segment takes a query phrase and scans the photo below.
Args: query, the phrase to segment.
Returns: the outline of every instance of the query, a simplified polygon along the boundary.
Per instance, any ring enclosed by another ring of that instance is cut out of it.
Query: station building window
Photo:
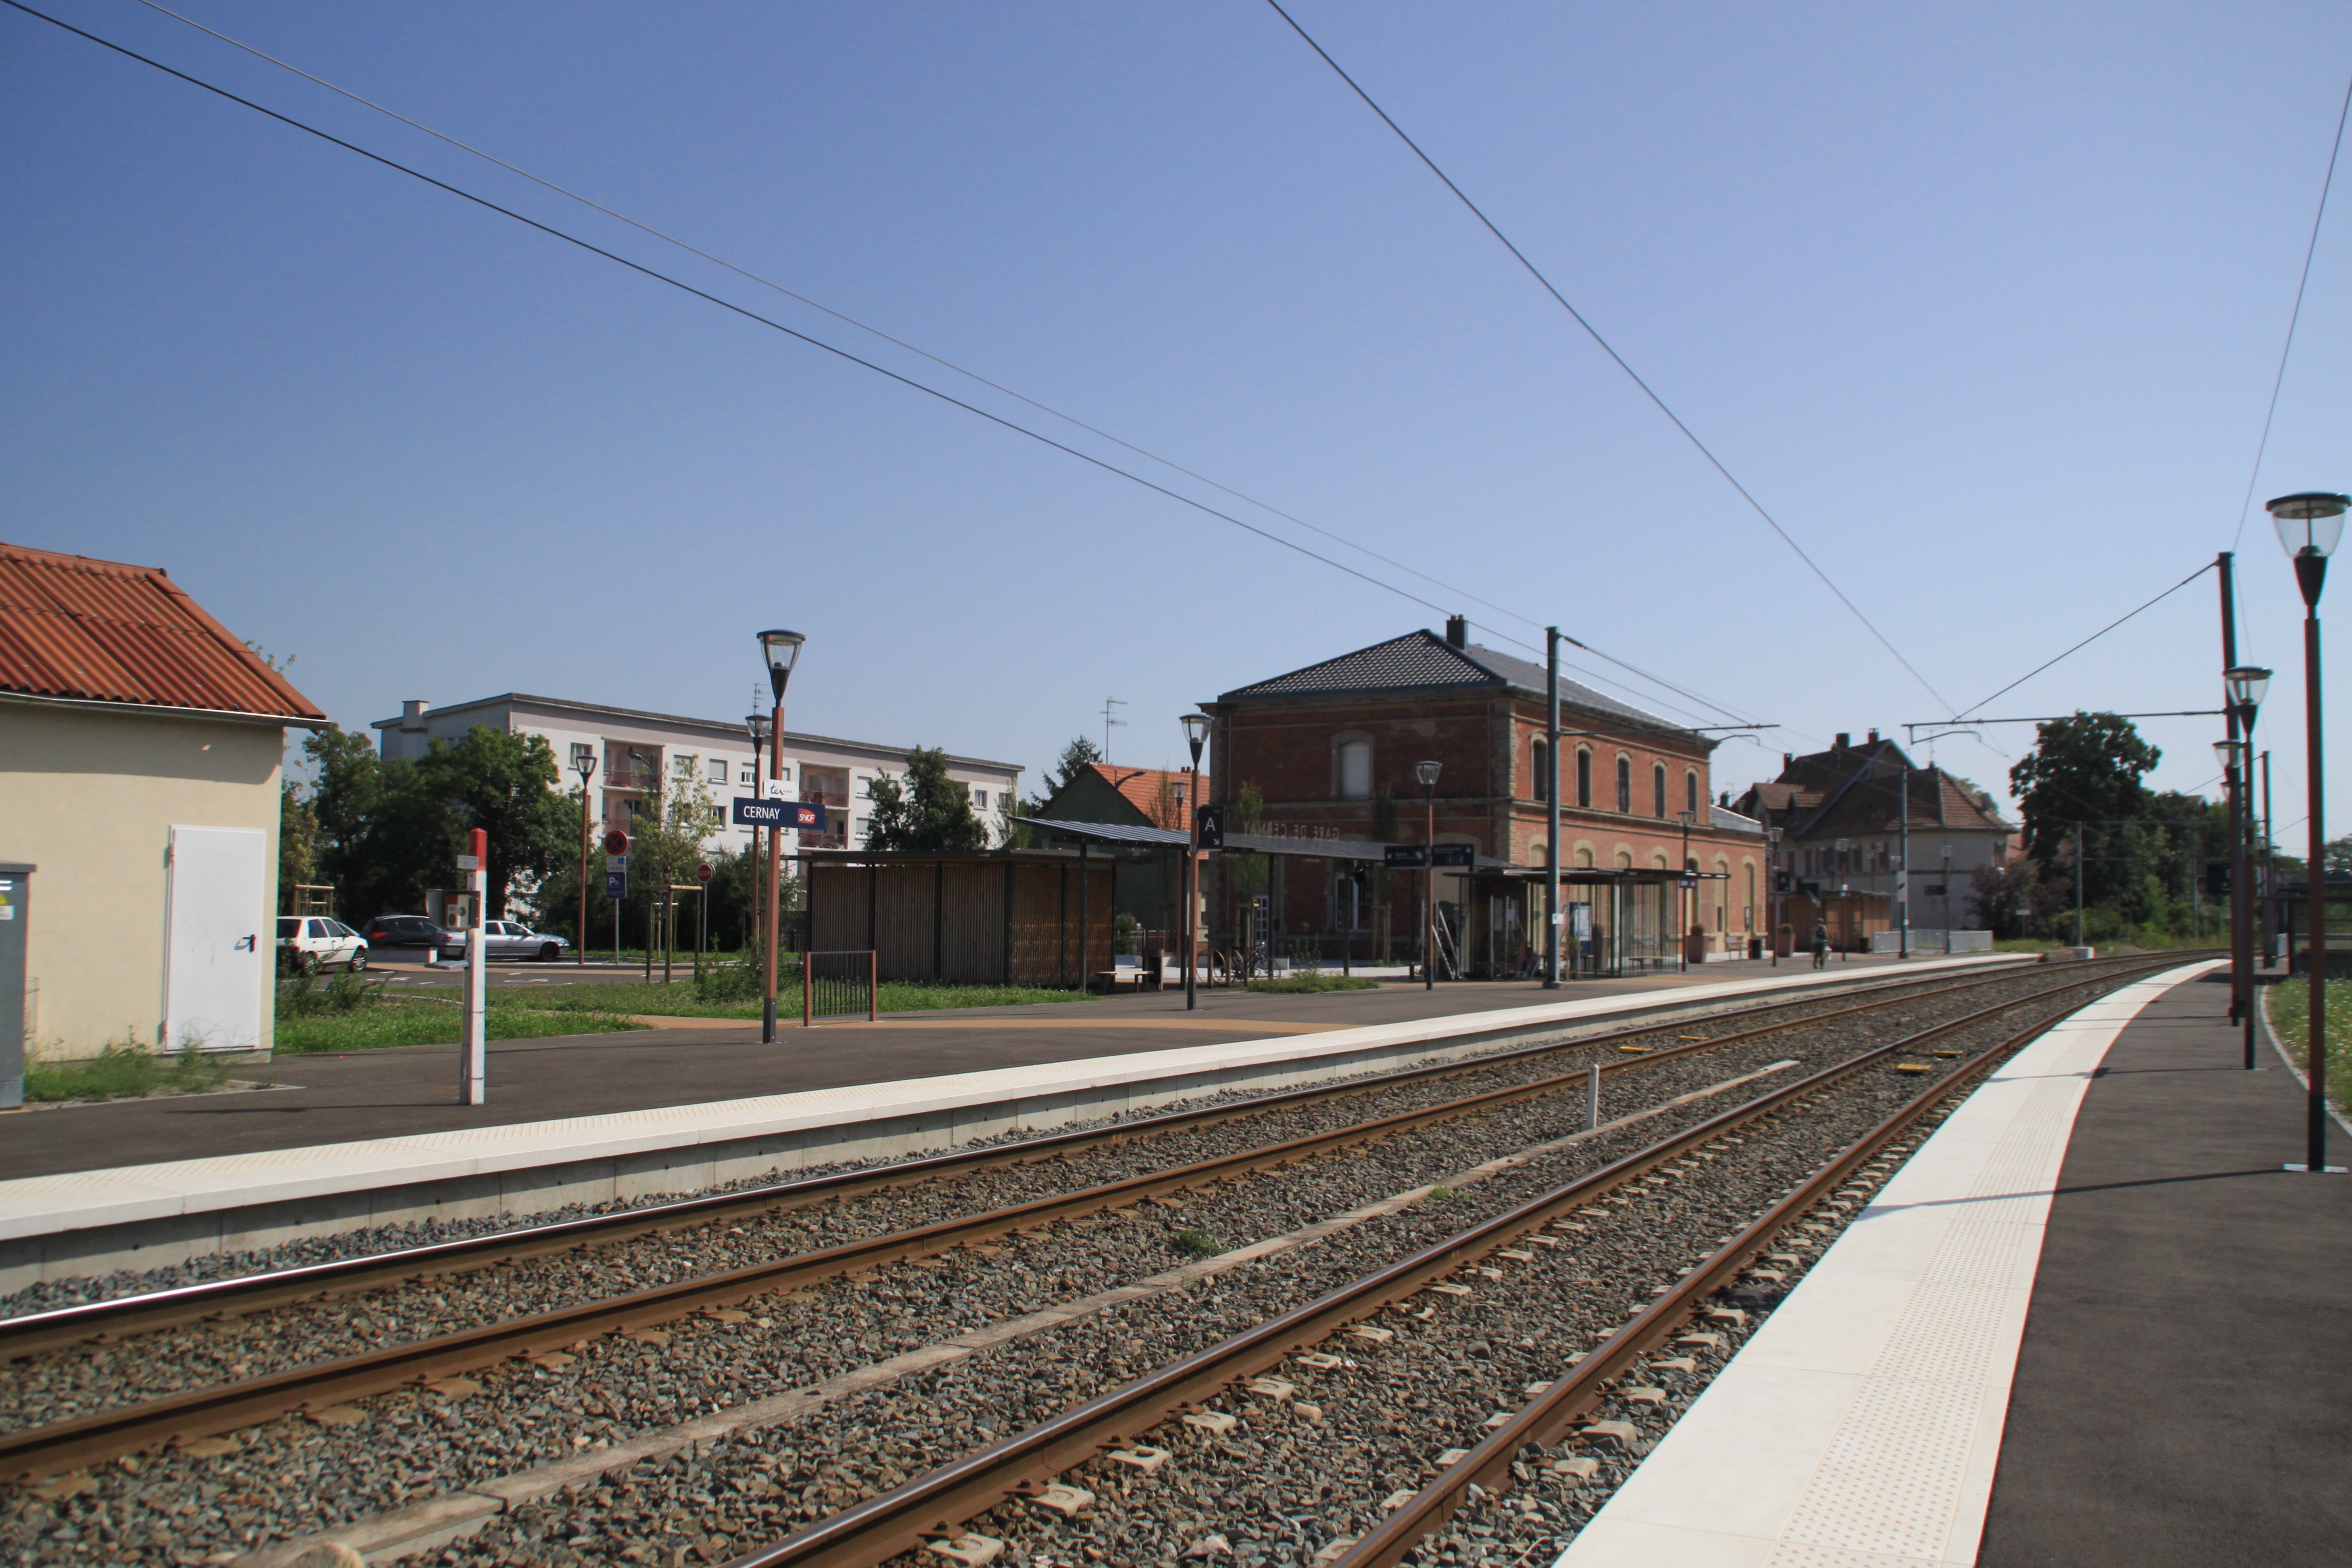
[[[1551,773],[1548,741],[1538,738],[1532,744],[1532,797],[1538,800],[1548,800],[1550,796]]]
[[[1654,815],[1662,819],[1668,815],[1668,798],[1667,771],[1664,763],[1654,763],[1653,768],[1653,807]]]
[[[1582,808],[1590,808],[1593,801],[1592,753],[1589,748],[1579,747],[1576,756],[1576,804]]]
[[[1617,758],[1616,777],[1616,810],[1621,814],[1630,814],[1632,794],[1631,775],[1631,762],[1629,756],[1621,755]],[[1630,865],[1629,859],[1625,864]]]
[[[1689,769],[1686,773],[1686,798],[1685,809],[1695,814],[1699,811],[1700,792],[1698,772]]]
[[[1369,800],[1373,794],[1372,775],[1372,746],[1369,739],[1343,737],[1335,747],[1336,797],[1345,800]]]

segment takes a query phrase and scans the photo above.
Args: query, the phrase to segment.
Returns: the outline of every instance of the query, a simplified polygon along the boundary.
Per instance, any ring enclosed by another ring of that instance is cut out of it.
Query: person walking
[[[1813,962],[1813,968],[1817,970],[1825,968],[1829,942],[1829,933],[1825,924],[1817,920],[1811,939]]]

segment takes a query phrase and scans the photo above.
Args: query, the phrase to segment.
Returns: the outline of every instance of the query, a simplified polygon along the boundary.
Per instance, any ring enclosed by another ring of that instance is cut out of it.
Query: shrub
[[[30,1061],[26,1064],[25,1097],[29,1102],[138,1097],[157,1091],[201,1092],[217,1087],[227,1079],[228,1065],[191,1048],[161,1059],[142,1046],[134,1042],[108,1045],[97,1058],[63,1062]]]

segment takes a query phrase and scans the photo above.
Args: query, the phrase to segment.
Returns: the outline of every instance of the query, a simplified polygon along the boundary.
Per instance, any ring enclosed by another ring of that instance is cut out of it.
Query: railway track
[[[1077,1150],[1100,1148],[1370,1095],[1396,1087],[1463,1077],[1567,1052],[1628,1048],[1654,1035],[1679,1034],[1676,1042],[1602,1064],[1610,1075],[1781,1032],[2027,979],[2035,970],[2013,970],[1956,982],[1897,982],[1866,988],[1861,1001],[1809,1012],[1839,998],[1809,997],[1517,1047],[1452,1061],[991,1145],[561,1222],[94,1301],[0,1319],[0,1361],[16,1361],[73,1345],[127,1340],[137,1335],[505,1266],[911,1186],[1058,1158]],[[1699,1039],[1682,1032],[1778,1014],[1793,1016]]]
[[[1529,1237],[1557,1245],[1545,1228],[1773,1121],[1797,1118],[1807,1105],[1903,1056],[1915,1056],[1962,1028],[2029,1006],[2041,1016],[1927,1084],[1678,1279],[1595,1350],[1582,1356],[1417,1492],[1396,1499],[1380,1525],[1316,1559],[1350,1568],[1383,1568],[1401,1561],[1475,1495],[1507,1489],[1523,1450],[1556,1443],[1642,1355],[1688,1326],[1713,1293],[1737,1279],[1776,1241],[1935,1108],[1980,1080],[2081,1002],[2050,1008],[2045,994],[2007,1001],[1868,1050],[1720,1113],[1227,1339],[793,1533],[773,1546],[734,1558],[728,1568],[870,1568],[931,1544],[966,1562],[988,1562],[1005,1542],[966,1526],[1006,1505],[1046,1513],[1083,1508],[1094,1494],[1061,1478],[1097,1461],[1150,1473],[1169,1453],[1152,1442],[1156,1430],[1183,1417],[1211,1414],[1217,1431],[1234,1422],[1213,1407],[1255,1393],[1286,1399],[1292,1386],[1269,1376],[1293,1358],[1336,1368],[1365,1347],[1335,1338],[1434,1288],[1451,1294],[1488,1259],[1511,1248],[1524,1260]],[[2112,973],[2053,988],[2068,994],[2110,982]],[[2138,966],[2152,973],[2180,960]]]
[[[520,1354],[561,1362],[597,1334],[632,1331],[843,1274],[867,1278],[885,1262],[913,1259],[1172,1194],[1197,1193],[1263,1171],[1585,1086],[1587,1068],[1556,1072],[1388,1115],[1044,1197],[661,1286],[256,1378],[188,1391],[0,1437],[9,1474],[52,1475],[105,1458],[165,1451],[293,1411],[331,1411],[372,1393],[441,1380]],[[1887,986],[1861,1001],[1816,998],[1512,1049],[1487,1056],[978,1150],[433,1247],[43,1314],[0,1326],[3,1353],[22,1358],[84,1342],[354,1293],[514,1260],[604,1246],[867,1192],[1062,1158],[1071,1151],[1329,1102],[1405,1084],[1431,1085],[1567,1052],[1611,1052],[1662,1035],[1681,1038],[1600,1064],[1613,1077],[1780,1034],[1982,989],[2054,978],[2044,969],[1947,984]],[[2039,987],[1907,1037],[1910,1048],[2049,995]],[[2153,965],[2125,962],[2066,968],[2063,990],[2102,984]]]

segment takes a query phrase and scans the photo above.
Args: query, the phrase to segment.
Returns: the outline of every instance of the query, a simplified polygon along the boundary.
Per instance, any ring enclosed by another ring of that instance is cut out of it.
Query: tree
[[[871,850],[938,852],[973,851],[987,847],[988,833],[973,811],[968,787],[949,778],[944,748],[926,750],[919,747],[909,753],[906,781],[878,777],[872,785],[873,812],[870,821],[867,846]]]
[[[2161,751],[2141,738],[2130,721],[2113,713],[2078,713],[2037,726],[2037,750],[2011,768],[2010,780],[2025,819],[2029,853],[2048,880],[2056,876],[2062,861],[2068,878],[2073,877],[2076,825],[2081,823],[2085,903],[2116,907],[2145,902],[2145,843],[2126,829],[2131,820],[2151,816],[2149,793],[2140,779],[2159,762]]]
[[[665,788],[658,780],[645,794],[630,824],[630,873],[632,902],[638,902],[649,917],[671,897],[668,888],[695,883],[695,873],[704,858],[704,844],[720,826],[721,814],[700,774],[699,758],[681,758],[693,772],[683,772]],[[649,918],[646,931],[655,930]]]
[[[290,779],[282,783],[279,885],[281,913],[296,908],[296,885],[316,883],[318,868],[318,824],[315,810],[300,785]]]
[[[556,757],[544,736],[511,733],[476,724],[454,745],[436,740],[415,766],[417,786],[430,799],[446,802],[455,837],[475,828],[487,833],[487,915],[502,918],[510,893],[534,887],[577,857],[577,804],[553,789],[560,776]]]
[[[1046,794],[1048,798],[1065,787],[1090,765],[1104,760],[1102,752],[1083,734],[1071,740],[1063,749],[1058,760],[1059,778],[1050,770],[1044,776]]]

